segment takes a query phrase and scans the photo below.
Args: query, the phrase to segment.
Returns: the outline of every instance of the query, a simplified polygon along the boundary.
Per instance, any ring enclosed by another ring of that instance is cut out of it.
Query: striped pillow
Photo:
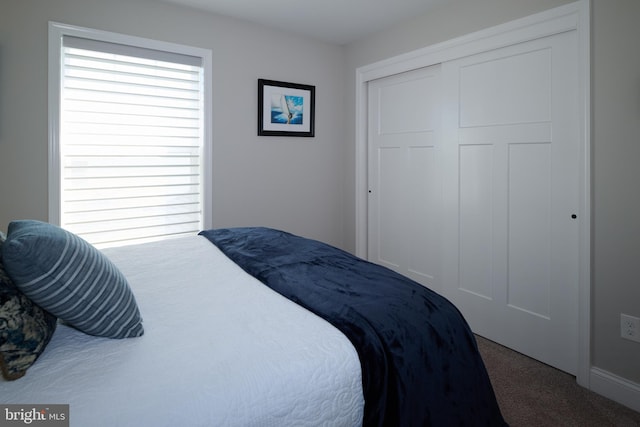
[[[8,226],[7,238],[2,247],[2,258],[6,272],[20,290],[40,306],[60,319],[87,334],[112,338],[140,337],[143,333],[142,320],[133,294],[125,278],[112,262],[90,244],[74,234],[54,225],[32,220],[12,221]]]

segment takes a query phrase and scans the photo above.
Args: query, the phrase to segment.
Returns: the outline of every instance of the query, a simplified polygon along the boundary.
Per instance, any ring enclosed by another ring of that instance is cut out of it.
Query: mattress
[[[145,333],[143,337],[118,340],[90,336],[64,325],[59,325],[47,349],[23,378],[12,382],[0,381],[0,402],[5,403],[30,404],[70,404],[70,426],[177,426],[312,426],[353,426],[361,424],[364,406],[360,363],[356,352],[349,340],[329,323],[268,288],[243,271],[202,236],[190,236],[171,240],[103,250],[129,280],[144,320]]]

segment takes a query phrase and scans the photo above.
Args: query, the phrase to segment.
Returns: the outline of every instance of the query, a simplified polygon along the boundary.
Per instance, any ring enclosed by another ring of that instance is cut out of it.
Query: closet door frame
[[[579,235],[580,242],[579,246],[578,361],[576,380],[579,385],[590,389],[590,372],[591,368],[590,343],[591,286],[590,282],[591,224],[590,208],[591,200],[590,170],[591,166],[590,151],[590,15],[589,0],[580,0],[573,3],[473,33],[441,43],[358,68],[356,74],[356,196],[355,204],[356,220],[356,255],[367,259],[367,215],[367,196],[368,192],[367,159],[368,142],[367,127],[367,104],[368,82],[377,79],[449,61],[511,45],[570,31],[577,31],[579,55],[580,121],[581,134],[580,139],[580,188],[578,217],[582,218]]]

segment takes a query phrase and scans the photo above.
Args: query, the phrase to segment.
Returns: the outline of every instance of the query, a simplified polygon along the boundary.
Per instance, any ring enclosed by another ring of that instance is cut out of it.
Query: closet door
[[[369,85],[368,128],[368,180],[369,186],[368,213],[368,259],[393,269],[435,290],[440,290],[441,244],[442,171],[440,124],[441,120],[441,87],[440,66],[433,66],[373,81]]]
[[[445,295],[458,306],[475,332],[565,371],[575,373],[577,368],[578,266],[579,146],[580,141],[577,42],[576,31],[565,33],[472,56],[443,64],[444,194],[443,286]]]

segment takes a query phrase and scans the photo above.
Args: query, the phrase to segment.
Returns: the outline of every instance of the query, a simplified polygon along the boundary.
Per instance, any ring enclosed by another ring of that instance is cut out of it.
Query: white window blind
[[[191,56],[70,36],[64,36],[62,41],[60,108],[60,225],[98,247],[139,243],[195,233],[203,228],[203,69],[200,58]]]

